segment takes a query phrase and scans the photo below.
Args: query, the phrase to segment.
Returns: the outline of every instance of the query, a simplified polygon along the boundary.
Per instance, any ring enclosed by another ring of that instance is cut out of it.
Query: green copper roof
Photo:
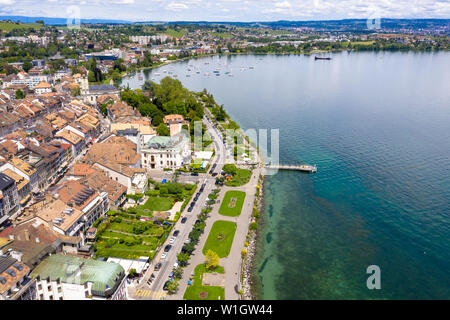
[[[76,257],[57,254],[50,256],[36,267],[31,274],[31,278],[35,279],[38,275],[42,279],[50,278],[51,281],[55,281],[59,278],[61,282],[68,283],[79,284],[83,285],[88,282],[92,282],[92,293],[95,295],[106,296],[113,293],[116,287],[123,277],[124,273],[124,269],[119,264],[90,259],[85,259]]]

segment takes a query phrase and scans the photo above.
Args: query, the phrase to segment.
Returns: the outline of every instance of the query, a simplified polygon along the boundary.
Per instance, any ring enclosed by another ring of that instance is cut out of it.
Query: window
[[[40,300],[44,300],[44,295],[42,294],[40,294]]]
[[[49,300],[54,300],[53,297],[53,295],[50,295],[49,298]]]
[[[42,290],[42,284],[39,284],[38,286],[38,290]]]
[[[52,291],[52,288],[50,284],[48,287],[48,291]]]

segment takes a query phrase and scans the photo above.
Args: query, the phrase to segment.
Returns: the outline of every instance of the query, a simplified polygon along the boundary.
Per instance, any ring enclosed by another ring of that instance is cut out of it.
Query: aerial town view
[[[315,300],[450,300],[450,2],[427,0],[407,4],[403,1],[211,1],[38,1],[0,0],[0,300],[135,300],[164,305],[168,299],[184,302],[177,314],[211,316],[225,310],[189,309],[189,302],[203,300],[244,301]],[[271,304],[254,304],[254,313],[273,314]],[[240,315],[253,310],[238,308]]]

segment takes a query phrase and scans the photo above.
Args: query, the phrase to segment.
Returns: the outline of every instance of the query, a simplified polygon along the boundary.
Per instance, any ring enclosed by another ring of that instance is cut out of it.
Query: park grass
[[[207,270],[204,264],[200,264],[195,267],[194,273],[194,280],[192,285],[188,286],[183,297],[184,300],[219,300],[217,299],[224,300],[225,298],[225,291],[224,287],[216,286],[203,286],[202,283],[203,274],[206,272],[211,272],[224,273],[224,267],[218,266],[213,270]],[[207,292],[208,294],[206,298],[200,298],[199,295],[202,292]]]
[[[219,209],[219,213],[222,215],[235,217],[240,215],[241,213],[246,193],[242,191],[238,191],[232,190],[231,191],[227,191],[226,193]],[[229,207],[231,199],[236,197],[236,201],[234,207]]]
[[[251,170],[245,169],[237,169],[237,173],[232,177],[230,181],[226,181],[224,185],[229,186],[233,187],[245,185],[250,180],[251,174],[252,173]]]
[[[174,202],[173,204],[173,200],[167,197],[152,197],[150,196],[144,205],[136,207],[139,209],[148,209],[152,211],[166,211],[170,210],[173,206]]]
[[[206,254],[207,250],[212,250],[218,254],[220,258],[228,257],[232,245],[234,236],[237,228],[236,223],[228,221],[219,220],[214,223],[203,248],[203,254]],[[219,234],[224,237],[222,239],[218,239]]]

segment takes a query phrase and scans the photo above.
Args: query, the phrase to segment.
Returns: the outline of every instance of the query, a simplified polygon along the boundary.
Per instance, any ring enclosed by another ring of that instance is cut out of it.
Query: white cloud
[[[189,8],[186,4],[182,3],[171,3],[166,6],[167,11],[168,10],[178,11],[181,10],[185,10]]]

